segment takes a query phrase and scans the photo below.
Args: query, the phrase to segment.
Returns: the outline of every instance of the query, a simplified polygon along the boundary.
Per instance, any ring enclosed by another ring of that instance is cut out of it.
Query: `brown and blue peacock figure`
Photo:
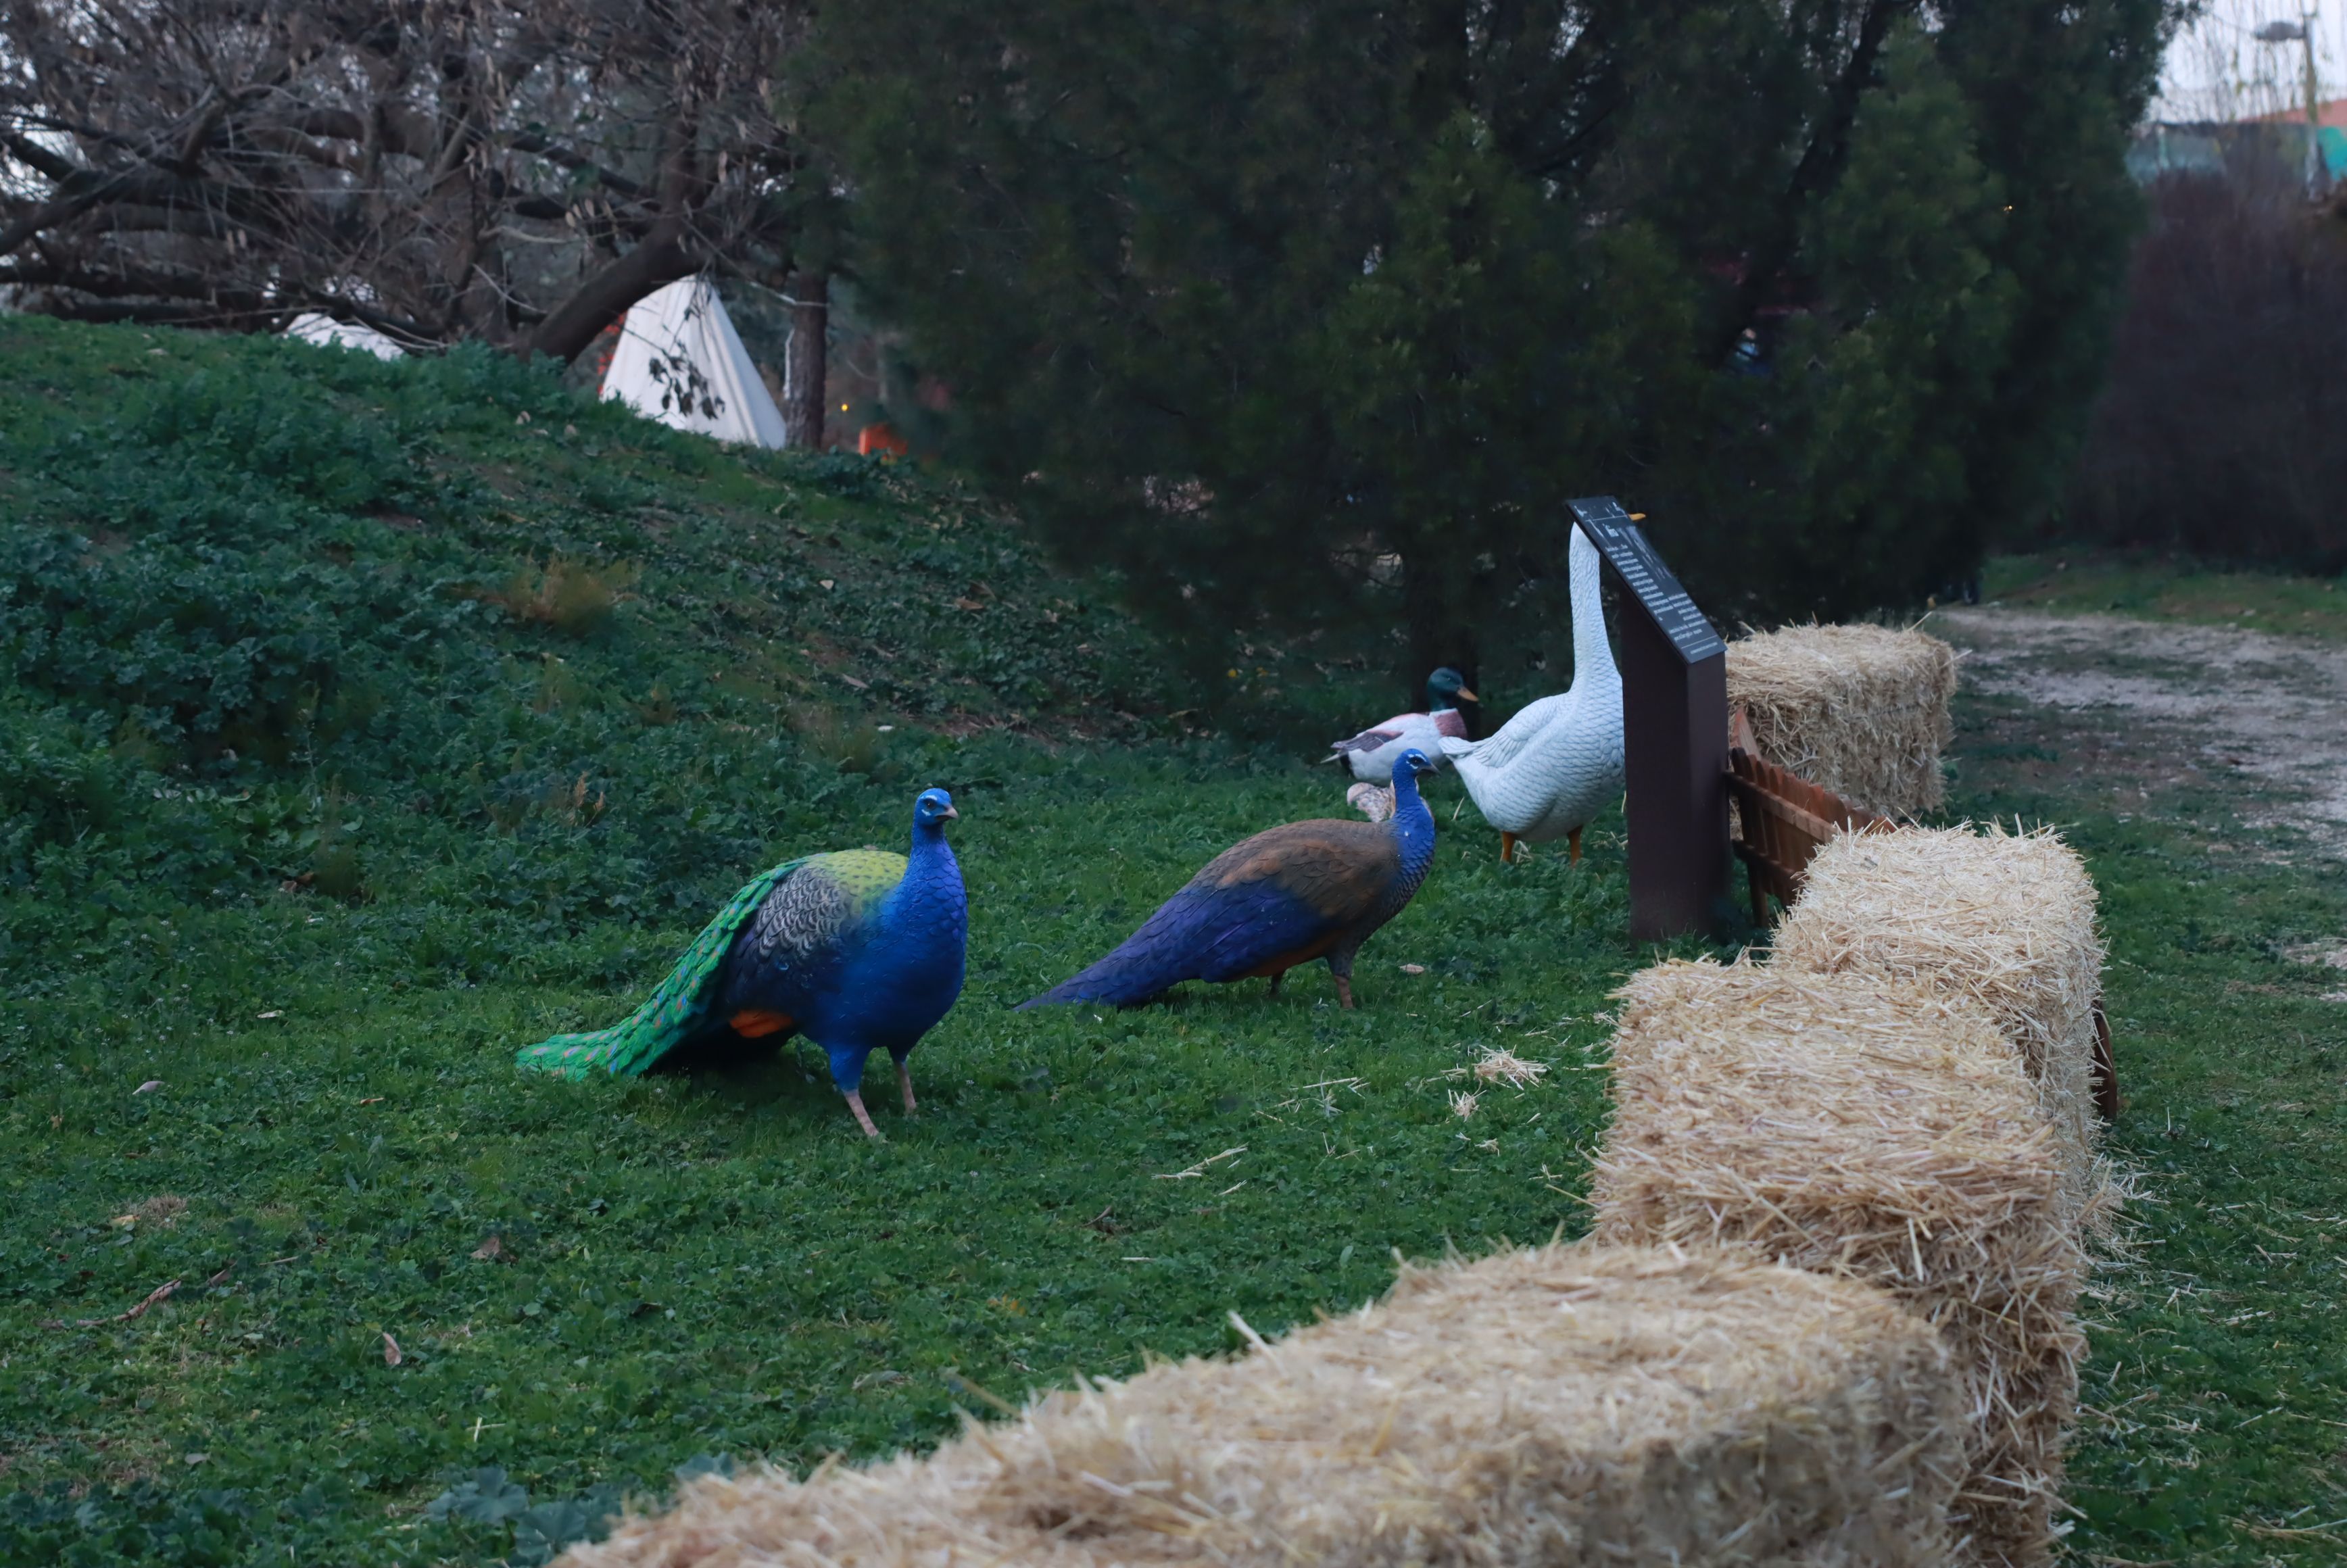
[[[887,1050],[897,1068],[905,1112],[917,1108],[907,1065],[910,1052],[957,1001],[965,976],[968,915],[964,885],[943,825],[958,815],[947,791],[930,788],[916,800],[909,856],[870,848],[811,856],[775,866],[743,888],[702,932],[653,996],[629,1019],[603,1031],[557,1036],[518,1053],[520,1066],[579,1080],[599,1071],[633,1076],[682,1053],[738,1050],[753,1040],[775,1044],[802,1033],[825,1050],[835,1081],[866,1134],[879,1135],[859,1093],[866,1061],[874,1050]]]
[[[1411,747],[1394,762],[1394,815],[1387,821],[1317,820],[1284,825],[1254,835],[1216,856],[1125,941],[1101,960],[1020,1007],[1083,1002],[1136,1006],[1188,979],[1219,982],[1266,976],[1275,995],[1286,970],[1317,958],[1327,961],[1343,1007],[1354,1006],[1350,979],[1354,957],[1366,939],[1407,906],[1431,866],[1437,830],[1417,784],[1435,765],[1426,753]]]

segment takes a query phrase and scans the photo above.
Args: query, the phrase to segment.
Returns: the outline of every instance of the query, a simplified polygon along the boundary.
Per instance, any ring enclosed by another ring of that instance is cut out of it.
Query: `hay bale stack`
[[[1942,830],[1916,828],[1837,837],[1811,860],[1804,892],[1774,935],[1774,964],[1820,973],[1860,972],[1932,984],[1982,1002],[2022,1057],[2065,1151],[2069,1194],[2084,1228],[2106,1232],[2120,1190],[2095,1153],[2100,1132],[2093,1100],[2094,1014],[2106,948],[2096,928],[2096,894],[2078,856],[2050,830],[2009,834],[1993,824],[1984,833],[1966,825]]]
[[[1966,1378],[1969,1411],[1968,1472],[1953,1513],[1972,1563],[2022,1565],[2045,1563],[2084,1346],[2074,1317],[2085,1262],[2063,1198],[2060,1152],[2018,1061],[1977,1004],[1922,985],[1754,967],[1672,963],[1633,979],[1614,1044],[1614,1122],[1596,1166],[1593,1197],[1600,1242],[1738,1246],[1779,1263],[1865,1281],[1887,1290],[1943,1334]]]
[[[571,1568],[714,1568],[714,1564],[938,1565],[1218,1563],[1237,1565],[1476,1563],[1921,1565],[1946,1561],[1945,1509],[1962,1468],[1963,1421],[1958,1379],[1941,1338],[1878,1290],[1714,1253],[1552,1247],[1406,1272],[1385,1303],[1306,1328],[1238,1359],[1160,1364],[1131,1380],[1049,1395],[1010,1424],[974,1430],[923,1464],[900,1460],[868,1471],[700,1483],[669,1516],[627,1522],[608,1542],[571,1553]]]
[[[1877,1292],[1715,1255],[1553,1247],[1405,1273],[1384,1306],[1302,1331],[1239,1362],[1185,1362],[1092,1396],[1055,1396],[1030,1419],[1035,1448],[1006,1475],[1003,1501],[1030,1523],[1056,1526],[1075,1516],[1112,1535],[1188,1537],[1184,1556],[1259,1563],[1553,1563],[1936,1562],[1942,1542],[1932,1504],[1950,1494],[1963,1439],[1943,1351]]]
[[[603,1542],[574,1546],[555,1560],[554,1568],[1108,1568],[1111,1558],[1037,1530],[989,1532],[974,1519],[975,1504],[1000,1470],[984,1449],[967,1437],[924,1459],[903,1455],[864,1469],[825,1463],[803,1481],[771,1467],[726,1477],[706,1475],[684,1485],[673,1508],[658,1515],[628,1514]]]
[[[1726,670],[1728,701],[1744,708],[1763,758],[1877,814],[1906,817],[1938,809],[1944,800],[1940,754],[1952,734],[1948,707],[1957,682],[1957,655],[1948,644],[1928,635],[1867,625],[1808,625],[1750,636],[1728,644]]]

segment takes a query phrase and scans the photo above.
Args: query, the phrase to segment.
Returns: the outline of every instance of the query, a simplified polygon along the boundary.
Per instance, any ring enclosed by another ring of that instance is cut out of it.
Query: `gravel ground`
[[[1963,683],[1977,695],[2009,698],[2063,715],[2070,744],[2088,743],[2108,771],[2131,775],[2147,804],[2153,799],[2149,781],[2192,774],[2228,781],[2245,825],[2293,830],[2317,861],[2347,857],[2347,647],[2242,629],[2148,621],[2109,615],[2055,615],[1983,607],[1940,612],[1927,628],[1966,651]]]

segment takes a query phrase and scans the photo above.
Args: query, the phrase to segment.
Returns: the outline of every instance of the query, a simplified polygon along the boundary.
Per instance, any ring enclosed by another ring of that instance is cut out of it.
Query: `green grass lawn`
[[[2347,596],[2340,579],[2249,571],[2217,570],[2173,557],[2079,549],[1993,559],[1983,575],[1983,598],[2006,606],[2056,612],[2106,612],[2244,628],[2334,640],[2347,638]]]
[[[1377,1293],[1392,1258],[1568,1228],[1603,1099],[1591,1061],[1605,993],[1627,969],[1617,827],[1599,826],[1588,865],[1499,868],[1489,832],[1449,834],[1440,873],[1362,960],[1362,1011],[1340,1013],[1322,975],[1267,1004],[1257,983],[1130,1016],[1007,1009],[1110,946],[1221,846],[1277,820],[1341,811],[1341,779],[1295,756],[1393,704],[1334,658],[1255,645],[1204,715],[1101,585],[1054,574],[1010,521],[941,480],[856,460],[737,455],[661,431],[487,355],[393,366],[292,345],[0,320],[0,1562],[528,1561],[631,1491],[656,1498],[683,1464],[873,1454],[938,1437],[984,1396],[1225,1344],[1229,1308],[1270,1330]],[[810,1052],[732,1073],[579,1086],[516,1075],[517,1045],[622,1013],[735,885],[791,854],[904,839],[915,791],[949,785],[974,907],[970,990],[917,1057],[925,1114],[867,1146]],[[1544,1083],[1454,1113],[1459,1070],[1500,1042],[1555,1065]],[[1206,723],[1290,743],[1195,739]]]
[[[2140,1176],[2130,1265],[2103,1272],[2087,1307],[2092,1348],[2082,1393],[2086,1409],[2070,1465],[2075,1561],[2102,1563],[2331,1563],[2347,1557],[2347,971],[2304,959],[2347,947],[2347,878],[2341,864],[2287,830],[2251,826],[2232,797],[2203,784],[2162,784],[2154,750],[2140,775],[2108,762],[2085,780],[2072,775],[2070,755],[2126,756],[2125,737],[2081,733],[2114,721],[2058,717],[2012,702],[1962,699],[1952,806],[1966,814],[2061,822],[2096,878],[2111,948],[2105,983],[2127,1108],[2111,1133],[2110,1150]]]
[[[1112,945],[1216,849],[1273,822],[1340,812],[1341,782],[1303,743],[1392,706],[1331,654],[1262,648],[1207,716],[1103,586],[1054,574],[1010,521],[942,481],[853,461],[740,456],[665,435],[488,356],[395,367],[279,344],[0,320],[0,1563],[538,1563],[629,1494],[657,1501],[681,1468],[887,1453],[1029,1389],[1235,1343],[1230,1309],[1267,1333],[1380,1292],[1392,1258],[1577,1232],[1588,1151],[1602,1130],[1606,993],[1663,950],[1628,945],[1619,817],[1598,824],[1582,867],[1551,853],[1506,869],[1452,781],[1434,786],[1440,858],[1418,900],[1365,951],[1349,1014],[1317,969],[1272,1001],[1251,981],[1129,1013],[1007,1009]],[[2347,1242],[2347,1161],[2339,1153],[2347,978],[2291,956],[2347,929],[2339,866],[2176,786],[2126,797],[2067,773],[2072,737],[2031,710],[1965,701],[1953,809],[2065,823],[2103,887],[2127,1110],[2115,1145],[2146,1177],[2138,1264],[2104,1277],[2073,1490],[2081,1560],[2255,1563],[2335,1561],[2347,1504],[2339,1293]],[[907,1122],[875,1083],[883,1143],[858,1135],[812,1050],[733,1071],[579,1085],[517,1075],[515,1046],[622,1014],[735,885],[789,854],[903,839],[917,787],[951,786],[973,907],[969,990],[914,1059],[924,1113]],[[1546,1079],[1456,1112],[1473,1061],[1495,1045],[1550,1064]]]
[[[496,1465],[540,1503],[667,1486],[671,1470],[704,1454],[797,1464],[935,1440],[980,1400],[956,1379],[1001,1394],[1226,1345],[1229,1308],[1267,1332],[1368,1298],[1390,1280],[1391,1259],[1567,1231],[1604,1102],[1593,1063],[1606,992],[1630,967],[1619,850],[1610,833],[1579,870],[1553,856],[1502,869],[1487,831],[1450,833],[1426,890],[1363,957],[1359,1011],[1339,1011],[1324,971],[1300,972],[1276,1002],[1250,981],[1132,1014],[1005,1009],[1111,944],[1214,848],[1263,825],[1333,807],[1331,775],[1168,753],[1008,757],[1002,784],[965,788],[956,837],[974,904],[969,991],[914,1058],[923,1112],[907,1122],[875,1086],[885,1143],[858,1134],[813,1051],[743,1071],[586,1086],[515,1076],[514,1045],[623,1011],[633,986],[418,985],[399,971],[386,913],[300,898],[199,926],[149,1001],[88,998],[15,1027],[3,1234],[13,1307],[0,1337],[11,1482],[31,1493],[99,1482],[102,1502],[15,1503],[15,1561],[39,1560],[87,1532],[187,1531],[211,1498],[212,1556],[157,1543],[159,1561],[478,1561],[507,1553],[509,1527],[426,1515],[455,1474]],[[1454,1114],[1462,1070],[1493,1044],[1553,1064],[1546,1081]],[[843,802],[831,843],[897,839],[907,791],[871,789]],[[133,1321],[112,1318],[173,1278],[179,1292]],[[87,1030],[110,1007],[137,1015],[129,1031]],[[647,950],[682,945],[682,925],[643,933]],[[232,979],[213,972],[231,946],[246,960]]]

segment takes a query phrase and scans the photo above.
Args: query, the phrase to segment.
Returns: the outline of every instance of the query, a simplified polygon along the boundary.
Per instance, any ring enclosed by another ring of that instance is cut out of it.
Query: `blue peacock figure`
[[[810,856],[772,868],[743,888],[703,931],[648,1001],[622,1023],[597,1032],[557,1036],[518,1053],[520,1066],[579,1080],[598,1070],[635,1076],[681,1050],[806,1034],[827,1052],[833,1078],[866,1134],[879,1136],[859,1094],[866,1058],[885,1049],[896,1064],[905,1112],[917,1110],[907,1059],[916,1045],[955,1003],[964,982],[968,917],[964,885],[943,825],[958,815],[947,791],[930,788],[915,801],[910,856],[869,848]]]
[[[1365,940],[1407,906],[1432,864],[1436,825],[1419,791],[1418,779],[1436,767],[1426,753],[1411,747],[1393,764],[1394,814],[1387,821],[1317,820],[1284,825],[1254,835],[1217,856],[1111,954],[1020,1008],[1076,1001],[1137,1006],[1191,979],[1220,983],[1265,975],[1275,995],[1286,970],[1318,958],[1327,960],[1343,1008],[1355,1006],[1350,982],[1353,958]]]

